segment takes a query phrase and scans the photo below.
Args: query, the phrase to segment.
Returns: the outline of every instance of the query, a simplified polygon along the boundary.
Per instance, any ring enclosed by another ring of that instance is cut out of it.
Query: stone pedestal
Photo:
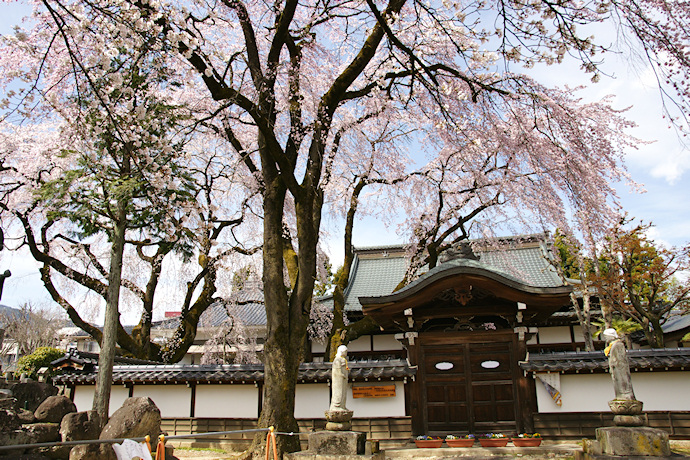
[[[353,416],[353,411],[346,410],[332,411],[330,410],[325,412],[325,417],[327,421],[325,429],[328,431],[349,431],[351,428],[351,420]]]
[[[371,453],[371,449],[366,449],[366,434],[361,432],[345,431],[322,431],[309,434],[308,438],[309,450],[285,455],[288,460],[376,460],[382,458],[380,453]]]
[[[325,454],[336,455],[340,454],[355,455],[363,455],[365,452],[366,434],[362,432],[344,431],[322,431],[309,434],[308,440],[309,444],[309,451],[321,454]]]
[[[640,457],[651,458],[662,458],[669,457],[671,453],[667,431],[648,427],[627,427],[617,426],[615,427],[604,427],[596,429],[596,441],[588,440],[582,445],[586,459],[597,459],[636,458]]]
[[[618,426],[631,426],[636,427],[644,425],[644,420],[641,415],[643,406],[643,402],[633,399],[615,399],[608,402],[611,411],[615,414],[613,421]]]

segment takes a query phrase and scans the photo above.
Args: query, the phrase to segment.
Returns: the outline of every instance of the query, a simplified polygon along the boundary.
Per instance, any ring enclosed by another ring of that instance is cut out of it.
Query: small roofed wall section
[[[539,380],[535,381],[537,397],[538,413],[593,412],[610,412],[608,402],[614,398],[614,392],[610,374],[606,373],[595,373],[591,374],[559,374],[562,406],[557,405]],[[690,379],[690,371],[644,372],[632,372],[633,387],[637,399],[644,403],[643,411],[690,411],[690,398],[687,397]]]
[[[259,387],[253,384],[196,384],[195,395],[194,417],[207,418],[257,419],[259,414]],[[352,382],[349,386],[378,386],[395,387],[394,396],[353,398],[352,388],[349,392],[347,402],[348,409],[353,410],[355,418],[382,417],[405,417],[405,384],[401,381],[375,382]],[[184,384],[160,385],[134,385],[132,391],[133,396],[138,397],[145,396],[151,398],[160,410],[163,418],[180,418],[192,416],[192,388]],[[306,383],[296,385],[295,417],[299,419],[323,419],[330,402],[330,386],[325,383]],[[74,401],[79,411],[91,410],[94,391],[94,385],[75,385]],[[118,409],[129,395],[129,388],[119,385],[115,385],[111,394],[110,413]]]

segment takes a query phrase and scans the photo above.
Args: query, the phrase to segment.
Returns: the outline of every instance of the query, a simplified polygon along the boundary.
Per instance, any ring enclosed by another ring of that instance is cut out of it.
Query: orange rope
[[[273,448],[274,460],[277,460],[278,458],[277,454],[276,439],[273,426],[271,426],[270,428],[269,426],[269,431],[267,436],[266,447],[266,460],[269,460],[269,454],[270,444],[272,443]]]
[[[156,460],[165,460],[165,439],[164,435],[160,435],[159,437],[159,441],[157,446],[156,455]]]

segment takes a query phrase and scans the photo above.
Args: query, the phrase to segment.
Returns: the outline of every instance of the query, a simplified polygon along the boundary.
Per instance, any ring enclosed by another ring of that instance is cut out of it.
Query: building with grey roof
[[[379,325],[381,330],[348,343],[352,382],[350,409],[372,429],[374,419],[384,418],[405,427],[404,436],[498,432],[511,433],[549,430],[548,424],[571,418],[581,427],[602,419],[612,392],[603,351],[584,352],[584,338],[570,303],[572,286],[560,277],[553,266],[552,244],[547,235],[542,234],[473,242],[446,255],[435,268],[423,267],[412,282],[396,290],[409,265],[404,245],[357,248],[346,295],[346,312],[352,321],[368,314]],[[113,380],[122,387],[121,396],[153,395],[165,418],[255,419],[260,411],[264,367],[259,363],[200,365],[196,361],[172,365],[126,364],[115,366]],[[685,349],[630,351],[636,390],[647,398],[644,405],[653,413],[665,413],[671,421],[677,412],[690,412],[690,402],[677,399],[690,375]],[[317,427],[328,404],[330,374],[323,343],[311,342],[309,361],[301,365],[296,400],[296,417]],[[258,288],[211,307],[200,322],[200,330],[212,331],[233,317],[260,334],[265,322],[263,296]],[[85,369],[58,377],[58,381],[67,386],[78,404],[88,400],[95,370]],[[175,328],[177,319],[169,318],[155,326],[162,334]],[[676,335],[689,326],[683,317],[668,323]],[[570,436],[574,431],[561,426],[553,436]],[[391,428],[385,436],[369,431],[370,437],[395,437]],[[553,398],[549,388],[558,390],[560,406]],[[328,306],[333,300],[327,296],[319,301]]]

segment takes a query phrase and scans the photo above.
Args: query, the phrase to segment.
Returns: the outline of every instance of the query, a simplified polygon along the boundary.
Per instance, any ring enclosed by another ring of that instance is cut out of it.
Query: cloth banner
[[[560,373],[539,373],[535,375],[540,380],[551,397],[556,405],[560,407],[562,406],[562,399],[560,391]]]
[[[112,446],[116,454],[118,460],[152,460],[151,454],[146,443],[139,443],[127,438],[120,444],[113,444]]]

